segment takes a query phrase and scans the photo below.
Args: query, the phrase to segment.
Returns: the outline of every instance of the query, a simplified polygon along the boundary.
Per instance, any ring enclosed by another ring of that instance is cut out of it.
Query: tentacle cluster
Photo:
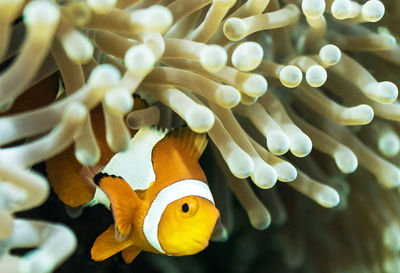
[[[286,265],[293,269],[303,268],[307,272],[398,272],[400,243],[399,198],[397,191],[400,181],[399,159],[400,143],[399,133],[400,107],[397,99],[400,67],[399,27],[400,3],[387,0],[150,0],[0,0],[0,147],[0,272],[49,272],[67,258],[75,248],[76,240],[69,228],[56,224],[14,218],[14,213],[38,206],[47,199],[49,188],[45,178],[31,170],[32,166],[59,153],[74,143],[76,159],[84,166],[93,166],[99,161],[101,151],[94,135],[98,124],[92,123],[89,112],[101,103],[104,114],[107,144],[114,153],[126,149],[130,138],[129,130],[161,123],[172,127],[183,120],[194,132],[207,133],[212,141],[213,161],[218,167],[214,177],[210,178],[223,219],[214,234],[213,240],[226,240],[232,232],[232,216],[229,187],[247,213],[252,227],[265,230],[272,223],[287,224],[280,234]],[[32,101],[40,105],[15,113],[13,108],[31,87],[50,78],[58,70],[64,86],[52,98],[49,90],[36,91]],[[325,208],[337,207],[328,222],[325,211],[308,206],[307,202],[280,185],[274,188],[279,180]],[[132,111],[134,92],[157,104],[143,110]],[[21,257],[10,255],[11,248],[38,247],[34,254]],[[306,217],[311,217],[321,232],[307,232]],[[342,237],[331,246],[330,236]],[[308,256],[304,255],[306,241],[310,246]]]

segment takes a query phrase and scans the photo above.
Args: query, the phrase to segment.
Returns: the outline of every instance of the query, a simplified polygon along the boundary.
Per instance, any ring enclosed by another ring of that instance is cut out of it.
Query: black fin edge
[[[93,181],[95,184],[95,185],[99,186],[100,181],[105,177],[118,178],[124,179],[120,176],[112,175],[110,175],[106,173],[101,172],[97,174],[96,174],[93,179]]]

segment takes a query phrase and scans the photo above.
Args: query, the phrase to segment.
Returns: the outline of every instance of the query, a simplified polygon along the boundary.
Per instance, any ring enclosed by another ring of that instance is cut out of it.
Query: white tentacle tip
[[[63,41],[64,48],[69,58],[76,62],[81,63],[85,63],[89,61],[93,55],[94,49],[94,47],[90,40],[80,33],[76,31],[71,31],[70,33],[66,35]]]
[[[279,182],[280,181],[285,182],[289,182],[294,181],[297,177],[297,171],[295,167],[291,164],[285,161],[284,161],[276,163],[272,166],[275,170],[277,174]]]
[[[264,206],[261,211],[261,209],[257,210],[251,210],[248,212],[248,216],[252,227],[258,230],[264,230],[268,228],[270,226],[271,222],[271,216],[267,209]]]
[[[100,150],[96,151],[95,155],[91,152],[86,151],[88,150],[82,149],[80,150],[76,150],[75,152],[75,156],[78,161],[84,166],[93,166],[99,161],[101,154],[100,155]]]
[[[233,52],[231,58],[232,63],[234,67],[241,71],[245,71],[245,72],[253,70],[259,66],[262,60],[264,53],[263,49],[259,43],[253,42],[245,42],[237,46]]]
[[[198,133],[203,133],[209,131],[213,126],[215,121],[215,117],[212,111],[206,107],[204,106],[199,105],[198,107],[191,108],[187,114],[185,116],[186,121],[189,127],[194,131]]]
[[[268,150],[272,153],[276,155],[280,155],[284,154],[288,151],[291,146],[291,144],[290,140],[286,134],[280,131],[273,131],[267,134],[267,144]]]
[[[323,14],[325,10],[325,0],[303,0],[302,3],[302,10],[305,16],[311,18],[311,19],[315,19],[321,17]]]
[[[352,173],[357,169],[358,165],[358,160],[354,153],[349,149],[341,149],[334,153],[334,158],[337,166],[340,170],[342,172],[346,174]]]
[[[335,0],[332,5],[331,8],[331,12],[334,17],[339,20],[343,20],[344,19],[349,18],[350,15],[352,10],[352,5],[350,1],[351,0]]]
[[[380,33],[379,35],[383,44],[384,45],[385,45],[388,50],[393,49],[395,46],[396,48],[396,42],[397,42],[395,37],[389,33]]]
[[[60,13],[57,6],[51,2],[42,0],[37,1],[32,1],[27,4],[24,9],[23,13],[24,21],[29,25],[41,25],[39,26],[53,25],[57,24],[60,17]]]
[[[201,51],[200,56],[200,62],[203,68],[211,73],[220,71],[226,64],[228,59],[227,53],[226,52],[224,48],[218,45],[210,45],[205,47],[205,49]]]
[[[373,120],[374,116],[374,112],[372,107],[368,105],[362,104],[364,105],[360,105],[353,107],[352,107],[345,109],[342,113],[343,117],[351,123],[348,125],[363,125],[368,124]]]
[[[126,114],[132,110],[133,106],[133,99],[131,94],[128,89],[121,87],[117,87],[112,89],[107,92],[104,98],[104,102],[108,110],[112,113],[117,116],[122,116]]]
[[[367,2],[362,6],[362,15],[364,19],[368,22],[376,22],[382,19],[385,13],[385,7],[381,1],[377,0],[371,0]]]
[[[256,164],[253,174],[251,176],[253,182],[259,187],[263,189],[267,189],[271,188],[276,184],[277,180],[277,174],[275,170],[269,165],[263,162]]]
[[[323,85],[326,82],[327,78],[327,73],[325,69],[322,66],[318,65],[313,65],[307,70],[306,75],[306,80],[309,85],[313,87],[319,87]]]
[[[398,90],[397,86],[393,83],[388,81],[384,81],[379,83],[378,87],[379,89],[378,93],[381,98],[382,98],[382,102],[385,103],[389,104],[395,102],[398,96]]]
[[[290,149],[291,153],[297,157],[304,157],[308,155],[311,152],[312,148],[312,142],[310,138],[308,136],[304,134],[301,134],[291,139],[292,141]]]
[[[250,176],[253,172],[254,170],[254,165],[253,161],[249,155],[243,151],[239,149],[233,151],[227,156],[226,161],[227,164],[233,175],[239,178],[246,178]]]
[[[125,64],[129,71],[141,75],[146,74],[152,70],[156,62],[156,57],[152,50],[148,46],[144,44],[140,44],[132,47],[126,52],[124,60]]]
[[[154,28],[154,29],[158,30],[161,34],[165,33],[171,26],[173,22],[173,15],[169,9],[161,5],[154,5],[148,9],[151,11],[151,17],[148,19],[152,20],[152,24]]]
[[[290,88],[294,88],[298,86],[301,82],[303,76],[301,70],[296,66],[292,65],[288,65],[281,69],[279,73],[279,78],[282,84],[286,87]]]
[[[216,99],[217,103],[226,108],[231,108],[235,106],[240,103],[241,96],[239,91],[235,88],[231,86],[227,85],[221,85],[216,91]]]
[[[154,5],[149,8],[142,10],[135,11],[131,15],[131,23],[137,23],[142,25],[149,30],[159,32],[163,34],[168,31],[171,26],[173,22],[173,15],[169,9],[163,6],[159,5]]]
[[[392,188],[400,186],[400,170],[396,167],[393,166],[393,167],[389,169],[379,178],[378,178],[380,182],[389,188]]]
[[[383,235],[383,241],[385,245],[386,246],[390,247],[390,249],[398,251],[399,249],[400,251],[400,226],[396,223],[392,223],[390,224],[384,228]]]
[[[241,87],[242,91],[248,95],[249,96],[255,97],[259,97],[263,95],[267,92],[268,88],[268,83],[266,79],[265,78],[258,74],[253,74],[244,81]]]
[[[341,57],[341,53],[340,49],[336,46],[332,44],[329,44],[324,46],[320,49],[319,54],[320,57],[322,62],[326,65],[327,65],[331,66],[336,64],[340,61]]]
[[[109,88],[114,85],[117,84],[120,80],[120,73],[118,69],[111,65],[107,64],[101,64],[94,68],[89,77],[88,81],[88,85],[95,88]]]
[[[384,156],[389,157],[394,157],[398,155],[400,151],[400,139],[398,135],[394,132],[388,132],[384,134],[378,139],[378,148],[379,150]]]
[[[225,35],[228,39],[232,41],[236,41],[240,40],[244,38],[247,32],[247,25],[239,18],[229,18],[225,23],[223,26],[223,31]]]
[[[384,82],[373,82],[367,85],[363,88],[367,95],[371,97],[373,99],[383,104],[390,104],[396,101],[396,100],[398,96],[398,89],[396,85],[391,82],[387,81],[382,81]]]
[[[328,186],[325,186],[322,190],[317,193],[316,197],[316,201],[322,206],[327,208],[331,208],[337,206],[340,202],[340,197],[337,191],[334,189]]]

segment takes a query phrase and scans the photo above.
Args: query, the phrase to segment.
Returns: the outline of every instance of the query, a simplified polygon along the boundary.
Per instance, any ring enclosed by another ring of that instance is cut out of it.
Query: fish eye
[[[185,214],[186,213],[189,211],[189,205],[186,203],[185,202],[182,206],[182,210]]]
[[[188,218],[189,218],[195,215],[198,209],[198,202],[196,199],[196,198],[189,196],[190,197],[186,197],[179,201],[179,202],[177,205],[176,210],[179,216],[179,217]]]

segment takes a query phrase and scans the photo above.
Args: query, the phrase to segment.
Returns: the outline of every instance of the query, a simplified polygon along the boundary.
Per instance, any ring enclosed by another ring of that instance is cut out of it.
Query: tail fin
[[[63,203],[71,207],[77,207],[87,203],[93,198],[95,191],[95,186],[84,182],[80,175],[82,166],[75,158],[74,153],[74,149],[71,145],[66,151],[46,161],[47,173],[51,185],[56,194]]]
[[[49,180],[52,187],[59,198],[63,203],[71,207],[75,207],[86,204],[93,199],[96,188],[91,179],[92,179],[96,171],[90,168],[82,169],[82,165],[75,159],[74,151],[74,147],[71,146],[64,152],[46,161],[47,171]],[[106,137],[104,117],[101,107],[97,107],[91,111],[91,118],[97,142],[101,151],[101,158],[99,162],[99,166],[104,166],[107,164],[114,154],[109,148],[106,141]],[[138,97],[135,97],[135,105],[134,110],[146,108],[147,106],[146,102]],[[135,131],[131,130],[132,135],[137,132]]]

